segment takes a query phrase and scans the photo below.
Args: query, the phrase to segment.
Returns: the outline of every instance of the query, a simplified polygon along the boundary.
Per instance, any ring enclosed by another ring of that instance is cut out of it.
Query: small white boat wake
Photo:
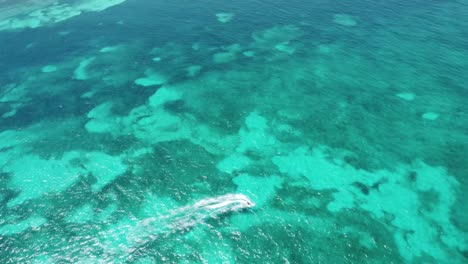
[[[172,223],[168,226],[173,230],[179,230],[187,228],[201,222],[208,217],[215,218],[225,213],[238,211],[254,207],[255,205],[248,197],[242,194],[229,194],[211,198],[206,198],[201,200],[190,206],[186,206],[173,211],[170,215],[165,216],[162,218],[172,218]]]
[[[107,242],[114,239],[108,239],[117,236],[121,236],[123,232],[126,239],[120,241],[118,248],[105,242],[101,245],[107,253],[103,262],[114,262],[126,261],[134,252],[148,243],[157,239],[163,239],[169,235],[179,231],[189,230],[192,226],[203,223],[206,219],[217,218],[227,213],[240,211],[254,207],[255,203],[251,201],[248,197],[242,194],[227,194],[221,196],[206,198],[198,201],[191,205],[181,207],[170,211],[165,215],[157,217],[151,217],[143,220],[136,225],[131,226],[127,226],[122,230],[109,230],[101,234]]]

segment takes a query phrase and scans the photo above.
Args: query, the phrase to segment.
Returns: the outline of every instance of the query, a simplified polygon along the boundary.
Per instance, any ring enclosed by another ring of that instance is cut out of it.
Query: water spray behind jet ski
[[[109,248],[108,253],[107,260],[118,259],[122,260],[128,258],[136,251],[155,240],[166,238],[172,234],[182,231],[188,231],[196,225],[205,223],[206,219],[215,218],[231,213],[241,211],[255,207],[256,204],[245,195],[241,194],[228,194],[219,196],[201,199],[193,204],[174,209],[163,215],[158,217],[153,217],[147,218],[139,222],[136,226],[128,227],[123,230],[118,231],[112,230],[118,234],[125,233],[126,241],[118,250]],[[104,238],[109,234],[103,234]]]
[[[240,194],[227,194],[225,195],[202,199],[192,205],[182,207],[172,211],[162,218],[168,217],[173,220],[170,225],[172,230],[182,229],[190,227],[205,220],[208,217],[216,218],[227,213],[240,211],[254,207],[255,203],[249,199],[246,195]]]

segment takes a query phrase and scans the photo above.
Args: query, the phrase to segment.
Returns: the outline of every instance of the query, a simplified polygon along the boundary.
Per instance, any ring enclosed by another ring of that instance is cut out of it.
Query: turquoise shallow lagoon
[[[468,4],[466,0],[393,1],[253,0],[249,1],[123,0],[2,0],[0,10],[0,263],[403,263],[468,263],[468,105]]]

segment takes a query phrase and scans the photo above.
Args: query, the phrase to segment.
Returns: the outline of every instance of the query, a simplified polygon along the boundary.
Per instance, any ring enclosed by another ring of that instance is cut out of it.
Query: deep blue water
[[[0,243],[0,263],[414,263],[466,263],[467,257],[468,208],[463,198],[468,189],[468,87],[468,4],[464,1],[243,1],[167,1],[127,0],[100,11],[83,8],[83,1],[64,2],[53,12],[38,3],[5,1],[0,4]],[[33,28],[20,26],[32,22],[39,9],[48,17]],[[67,18],[66,10],[81,10],[82,14]],[[245,204],[248,198],[255,206]]]

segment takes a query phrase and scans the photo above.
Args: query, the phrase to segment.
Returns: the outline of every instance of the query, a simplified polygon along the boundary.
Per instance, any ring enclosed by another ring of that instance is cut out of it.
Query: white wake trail
[[[159,239],[163,239],[174,232],[187,230],[196,225],[202,223],[207,219],[212,218],[216,218],[226,213],[239,211],[254,207],[255,203],[251,201],[248,197],[242,194],[228,194],[220,196],[207,198],[198,201],[191,205],[185,206],[172,210],[168,213],[162,216],[148,218],[141,221],[136,225],[132,226],[126,226],[124,230],[110,230],[112,233],[107,232],[101,233],[107,242],[111,236],[121,236],[124,231],[125,239],[116,249],[115,245],[104,243],[102,245],[106,250],[105,262],[118,260],[123,261],[127,260],[131,254],[149,242]]]

